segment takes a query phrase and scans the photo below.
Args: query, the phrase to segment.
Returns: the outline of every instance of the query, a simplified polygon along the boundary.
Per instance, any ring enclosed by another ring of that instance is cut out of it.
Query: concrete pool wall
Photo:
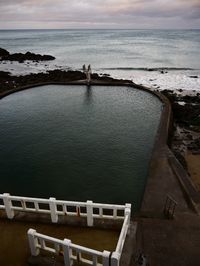
[[[148,180],[153,180],[154,173],[154,169],[160,167],[158,158],[161,151],[167,148],[168,149],[167,153],[170,154],[170,163],[176,173],[175,174],[179,180],[179,184],[184,192],[186,199],[191,207],[196,212],[200,214],[200,211],[197,205],[199,204],[200,198],[188,176],[188,175],[182,166],[171,151],[169,147],[170,143],[170,139],[173,133],[173,115],[171,106],[170,102],[167,97],[158,91],[153,91],[149,88],[145,86],[121,80],[112,82],[99,81],[92,80],[90,85],[101,86],[125,86],[134,88],[145,91],[151,94],[160,99],[163,105],[163,108],[161,114],[160,121],[155,140],[154,146],[150,163],[149,168],[149,173],[148,177],[141,207],[142,213],[147,207],[147,206],[151,201],[149,197],[151,189],[149,187],[151,182]],[[45,85],[87,85],[86,81],[80,80],[82,81],[58,82],[45,82],[32,84],[1,93],[0,94],[0,99],[5,97],[13,93]],[[185,176],[184,180],[183,180],[182,176]],[[154,208],[156,205],[154,201]],[[152,207],[149,208],[152,209]]]
[[[136,89],[143,90],[155,96],[160,99],[163,104],[160,121],[156,136],[154,141],[153,150],[150,163],[150,169],[149,175],[151,175],[151,170],[153,164],[154,166],[154,159],[156,152],[157,149],[158,151],[158,145],[160,146],[161,145],[167,141],[170,122],[171,122],[171,112],[170,105],[167,99],[162,95],[160,93],[154,92],[147,88],[136,84],[129,83],[125,83],[120,81],[116,83],[94,81],[90,83],[92,84],[90,85],[100,86],[117,86],[115,87],[121,86],[128,87]],[[86,85],[85,81],[78,81],[74,82],[47,82],[35,84],[31,84],[31,85],[18,88],[17,89],[0,94],[0,99],[4,97],[13,93],[45,85]]]

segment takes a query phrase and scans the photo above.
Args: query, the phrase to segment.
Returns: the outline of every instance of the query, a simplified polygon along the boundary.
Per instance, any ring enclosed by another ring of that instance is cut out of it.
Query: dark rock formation
[[[0,71],[0,82],[3,81],[8,81],[10,78],[11,73],[9,72],[4,71]]]
[[[187,150],[188,150],[194,154],[200,154],[200,138],[196,137],[198,132],[200,132],[200,97],[199,93],[193,96],[185,95],[187,96],[178,95],[172,91],[168,90],[164,90],[162,93],[170,100],[172,108],[173,114],[174,122],[175,129],[173,139],[172,137],[171,147],[176,157],[180,162],[187,172],[187,165],[186,161],[184,157]],[[180,101],[186,103],[183,105],[179,104]],[[178,125],[179,131],[175,131]],[[178,91],[182,92],[181,90]]]
[[[85,80],[86,78],[84,73],[80,71],[74,71],[70,70],[66,71],[62,70],[55,69],[57,70],[52,70],[45,73],[30,74],[23,76],[13,76],[8,72],[0,71],[0,94],[9,90],[17,89],[18,88],[29,85],[33,85],[38,83],[51,82],[60,82],[62,83],[76,81]],[[111,83],[116,84],[120,82],[127,82],[131,83],[131,81],[127,80],[118,79],[114,79],[108,76],[99,76],[99,75],[95,73],[91,75],[92,79],[98,81],[103,82],[107,82]]]
[[[195,75],[191,76],[188,77],[193,78],[197,79],[199,77]]]
[[[183,105],[179,105],[177,102],[173,103],[172,104],[173,113],[176,121],[177,122],[182,125],[188,127],[195,125],[193,126],[200,126],[200,118],[199,120],[200,114],[200,105],[195,105],[187,103],[188,104]]]
[[[1,61],[5,60],[10,61],[17,61],[21,63],[22,63],[26,60],[37,61],[42,61],[53,60],[56,58],[50,55],[45,55],[35,54],[30,52],[24,53],[26,54],[20,53],[18,53],[10,54],[7,50],[0,48],[0,59]]]
[[[6,50],[2,48],[0,48],[0,58],[1,58],[5,56],[9,56],[9,52]]]

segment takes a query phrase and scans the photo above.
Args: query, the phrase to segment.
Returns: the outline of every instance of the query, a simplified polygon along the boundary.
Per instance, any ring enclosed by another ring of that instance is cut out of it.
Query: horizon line
[[[51,30],[200,30],[200,28],[179,28],[175,29],[169,28],[14,28],[4,29],[0,28],[0,31],[19,30]]]

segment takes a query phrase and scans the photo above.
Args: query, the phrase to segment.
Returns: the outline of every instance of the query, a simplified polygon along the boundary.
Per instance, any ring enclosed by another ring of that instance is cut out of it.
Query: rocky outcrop
[[[80,71],[76,71],[68,70],[70,71],[59,70],[55,69],[57,70],[52,70],[45,73],[30,74],[22,76],[15,76],[11,75],[9,72],[0,71],[0,94],[6,92],[6,91],[16,89],[24,86],[47,82],[61,82],[65,83],[66,82],[79,81],[83,81],[87,78],[86,77],[84,73]],[[114,79],[110,77],[106,76],[99,76],[99,75],[95,73],[91,75],[92,80],[103,82],[107,82],[115,84],[122,82],[127,82],[131,83],[131,81],[118,79]]]
[[[0,48],[0,60],[3,61],[3,60],[10,61],[16,61],[22,63],[26,60],[37,61],[44,61],[53,60],[56,58],[50,55],[42,55],[29,52],[25,53],[26,54],[21,53],[17,53],[11,54],[6,50],[2,48]]]
[[[170,100],[172,107],[174,118],[176,123],[184,127],[190,128],[193,127],[200,127],[200,96],[198,92],[195,96],[184,95],[186,96],[178,95],[172,91],[168,90],[164,90],[162,93]],[[184,104],[179,104],[179,102],[184,102]]]
[[[1,58],[5,56],[9,56],[9,52],[6,50],[2,48],[0,48],[0,58]]]
[[[172,108],[174,120],[174,130],[172,139],[171,143],[171,147],[176,157],[185,169],[187,172],[187,162],[185,159],[188,152],[194,154],[200,154],[200,139],[199,135],[200,129],[200,95],[198,92],[195,96],[177,94],[170,90],[166,90],[162,92],[170,101]],[[179,92],[183,92],[180,89]]]

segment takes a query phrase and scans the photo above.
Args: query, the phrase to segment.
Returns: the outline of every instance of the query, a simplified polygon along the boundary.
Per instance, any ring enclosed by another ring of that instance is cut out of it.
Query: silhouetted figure
[[[92,71],[91,72],[91,67],[89,64],[87,70],[85,65],[84,63],[83,68],[83,72],[85,73],[86,77],[87,85],[90,86],[91,79],[91,75]]]

